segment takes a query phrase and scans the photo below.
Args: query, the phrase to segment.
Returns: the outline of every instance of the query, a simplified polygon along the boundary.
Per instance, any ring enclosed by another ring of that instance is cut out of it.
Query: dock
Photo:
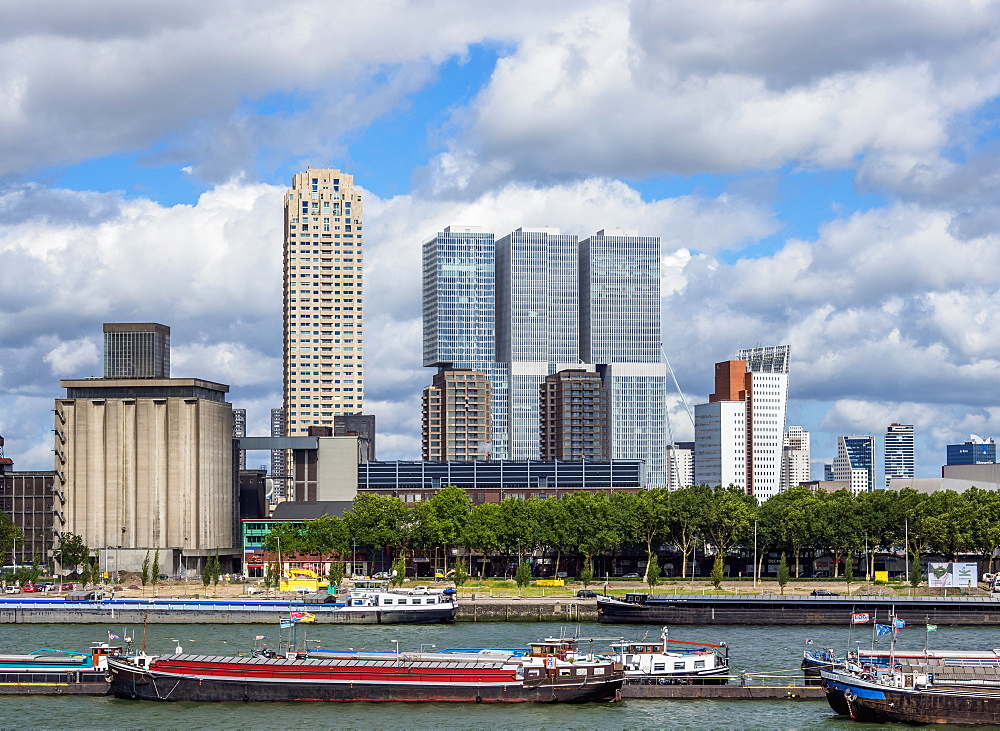
[[[748,686],[731,684],[727,685],[670,685],[636,684],[627,683],[622,690],[622,699],[672,699],[683,700],[708,699],[741,701],[752,700],[791,700],[795,701],[818,700],[826,700],[825,692],[822,687],[808,686]]]

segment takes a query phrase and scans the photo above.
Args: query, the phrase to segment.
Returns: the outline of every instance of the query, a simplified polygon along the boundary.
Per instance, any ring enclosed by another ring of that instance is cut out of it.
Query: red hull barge
[[[259,657],[247,658],[192,655],[188,654],[108,660],[112,694],[117,698],[168,701],[390,701],[517,703],[618,701],[625,678],[620,666],[605,661],[573,662],[553,656],[543,658],[506,656],[471,657],[434,653],[291,653],[286,657]]]

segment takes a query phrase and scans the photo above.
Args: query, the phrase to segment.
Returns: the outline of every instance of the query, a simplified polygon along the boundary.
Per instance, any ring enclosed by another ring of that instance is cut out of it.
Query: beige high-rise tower
[[[353,177],[336,169],[308,168],[306,172],[296,174],[285,200],[284,273],[283,279],[284,327],[283,358],[285,426],[287,436],[305,436],[310,426],[333,425],[335,415],[361,413],[363,406],[363,238],[361,194],[354,187]]]

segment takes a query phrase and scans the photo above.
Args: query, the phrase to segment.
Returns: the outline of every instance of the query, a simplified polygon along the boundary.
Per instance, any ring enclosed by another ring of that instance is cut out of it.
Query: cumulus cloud
[[[58,377],[65,377],[80,373],[82,368],[100,368],[100,358],[98,345],[95,338],[82,338],[76,340],[59,343],[44,356],[43,360],[50,365],[52,374]]]

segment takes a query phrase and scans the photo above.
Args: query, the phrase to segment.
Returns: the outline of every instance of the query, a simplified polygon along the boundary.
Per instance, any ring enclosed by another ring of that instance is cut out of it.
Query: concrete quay
[[[527,598],[505,597],[477,597],[461,596],[455,621],[469,622],[597,622],[598,616],[596,601],[592,599],[578,599],[570,597],[533,597]]]

